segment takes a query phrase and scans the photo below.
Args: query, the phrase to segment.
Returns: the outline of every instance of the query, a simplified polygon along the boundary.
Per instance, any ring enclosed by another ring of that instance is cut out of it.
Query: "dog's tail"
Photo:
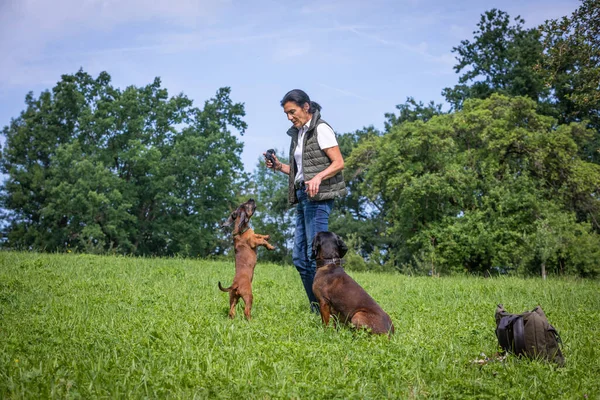
[[[227,288],[223,288],[221,285],[220,281],[219,280],[218,285],[219,289],[224,292],[228,292],[232,289],[233,285]]]

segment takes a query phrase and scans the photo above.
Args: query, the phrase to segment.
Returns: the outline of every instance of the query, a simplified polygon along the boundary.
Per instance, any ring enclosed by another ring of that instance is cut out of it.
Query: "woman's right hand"
[[[267,158],[267,155],[265,151],[263,154],[265,158],[265,164],[268,168],[277,170],[281,170],[281,167],[282,163],[280,162],[275,154],[271,154],[271,156],[275,162],[270,162],[272,161]]]

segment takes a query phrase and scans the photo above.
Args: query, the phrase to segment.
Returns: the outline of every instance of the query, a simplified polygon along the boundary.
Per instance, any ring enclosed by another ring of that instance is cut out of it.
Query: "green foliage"
[[[342,154],[346,162],[360,144],[364,150],[361,154],[361,163],[346,163],[344,174],[348,190],[348,195],[338,201],[330,219],[330,230],[334,231],[352,242],[352,248],[350,256],[353,260],[347,264],[351,270],[389,270],[395,268],[388,261],[392,258],[390,252],[394,247],[395,239],[387,234],[388,226],[386,215],[387,210],[382,196],[373,196],[365,192],[365,188],[371,183],[365,182],[365,171],[361,164],[368,163],[375,154],[368,146],[372,139],[382,136],[383,134],[371,126],[354,132],[338,135],[338,141]],[[442,114],[441,105],[437,105],[432,102],[426,105],[409,97],[404,104],[397,105],[398,115],[391,113],[386,113],[386,132],[406,122],[423,121],[429,121],[433,116]]]
[[[581,6],[569,17],[548,21],[540,27],[544,52],[539,71],[546,85],[552,88],[552,96],[556,114],[560,123],[588,121],[590,125],[597,133],[592,141],[586,143],[583,149],[584,156],[596,163],[600,163],[600,7],[600,0],[583,0]]]
[[[344,258],[345,262],[344,269],[348,271],[360,271],[383,272],[394,272],[395,270],[393,264],[386,262],[388,258],[386,253],[380,249],[376,244],[371,251],[367,253],[366,249],[369,249],[363,242],[363,237],[369,237],[368,235],[364,236],[360,236],[360,232],[358,231],[353,233],[348,233],[345,237],[345,242],[348,247],[348,251]]]
[[[359,244],[355,253],[363,258],[363,263],[356,261],[357,268],[365,269],[372,254],[383,257],[381,265],[392,264],[401,271],[416,273],[469,271],[481,274],[495,266],[508,266],[522,273],[539,273],[542,266],[556,272],[592,276],[600,273],[600,263],[597,251],[600,229],[600,185],[598,165],[600,158],[600,126],[598,122],[600,78],[599,0],[584,0],[579,8],[569,17],[547,22],[536,29],[526,29],[522,18],[511,19],[507,13],[494,9],[482,14],[472,40],[464,40],[452,50],[457,54],[456,72],[461,74],[458,85],[443,92],[454,113],[443,116],[441,105],[418,103],[410,96],[404,104],[396,106],[398,114],[386,114],[385,135],[362,136],[360,141],[348,140],[346,177],[351,188],[350,199],[360,199],[358,212],[352,212],[351,203],[341,203],[340,211],[332,226]],[[586,258],[577,253],[574,246],[578,243],[586,248]],[[495,99],[490,103],[469,102],[469,99],[490,99]],[[514,96],[523,96],[533,101],[511,100]],[[371,213],[362,219],[355,217],[366,210]]]
[[[364,181],[364,171],[360,168],[354,168],[346,162],[344,171],[344,175],[348,192],[347,196],[336,201],[330,220],[329,229],[346,238],[355,235],[358,239],[354,250],[358,256],[368,259],[375,253],[377,248],[388,249],[388,237],[383,234],[386,230],[385,221],[382,216],[381,202],[377,199],[371,199],[366,196],[362,188]],[[381,133],[371,126],[349,133],[342,134],[337,136],[341,152],[346,161],[355,148],[361,143],[368,142],[371,138],[380,137]]]
[[[454,68],[457,72],[466,71],[459,77],[459,84],[453,88],[444,89],[443,94],[454,109],[460,109],[467,98],[487,98],[493,93],[499,93],[512,96],[526,96],[532,99],[537,100],[548,92],[542,78],[536,70],[542,59],[542,45],[539,39],[541,34],[535,29],[524,29],[524,19],[516,17],[512,26],[509,14],[493,8],[482,15],[475,32],[473,41],[465,40],[461,41],[461,45],[453,48],[453,52],[458,53],[458,63]]]
[[[600,391],[599,368],[600,342],[596,333],[600,320],[599,282],[553,278],[545,281],[513,278],[488,279],[459,277],[437,279],[399,275],[350,272],[354,279],[368,291],[390,315],[397,331],[390,339],[355,332],[345,327],[323,329],[319,316],[309,312],[304,290],[294,269],[259,262],[255,273],[253,319],[250,323],[239,317],[229,321],[227,294],[219,291],[216,283],[231,280],[234,268],[231,262],[172,259],[0,252],[0,398],[312,398],[442,398],[446,399],[521,398],[525,392],[532,399],[565,398],[593,398]],[[516,313],[541,305],[564,341],[565,367],[509,357],[504,361],[493,361],[498,345],[494,333],[494,313],[497,302]],[[493,360],[479,364],[483,352]]]
[[[170,98],[158,79],[144,87],[113,88],[108,73],[103,72],[95,79],[82,70],[73,75],[64,75],[52,90],[43,92],[37,100],[30,92],[26,99],[27,108],[3,130],[6,140],[0,163],[1,171],[8,175],[1,200],[3,207],[11,212],[7,234],[9,247],[53,250],[67,247],[83,251],[147,255],[206,255],[221,252],[218,225],[237,193],[236,184],[242,177],[243,166],[240,160],[242,145],[229,130],[230,126],[243,133],[245,129],[243,105],[231,103],[229,88],[223,88],[200,109],[192,106],[192,101],[182,94]]]
[[[405,122],[410,122],[421,121],[426,122],[435,116],[443,114],[441,104],[436,104],[432,101],[426,105],[421,102],[418,102],[413,98],[409,96],[404,104],[396,105],[396,109],[399,111],[398,115],[391,113],[385,113],[386,120],[385,127],[386,132],[390,131],[392,127],[399,125]]]
[[[474,35],[473,41],[465,40],[452,50],[458,54],[455,69],[457,73],[464,72],[459,78],[459,84],[452,88],[444,89],[443,94],[455,110],[460,109],[466,99],[473,98],[484,99],[495,93],[513,96],[526,96],[537,102],[539,112],[557,118],[559,124],[585,121],[596,133],[579,142],[581,155],[589,161],[600,164],[600,22],[600,0],[583,0],[579,8],[569,17],[548,21],[537,28],[525,29],[523,19],[516,17],[512,26],[508,13],[494,9],[483,14]]]
[[[511,19],[507,13],[493,8],[482,15],[472,40],[464,40],[452,50],[457,54],[458,85],[443,90],[453,113],[443,113],[441,104],[418,102],[410,96],[391,113],[385,114],[385,130],[381,133],[371,126],[337,136],[346,164],[344,174],[350,194],[336,202],[329,226],[351,244],[348,267],[352,270],[387,271],[395,269],[412,274],[471,272],[480,274],[502,265],[522,274],[556,273],[595,277],[600,271],[600,5],[599,0],[584,0],[572,15],[527,30],[521,17]],[[13,248],[149,255],[211,256],[227,254],[232,245],[227,233],[217,228],[230,209],[249,196],[256,197],[259,207],[252,223],[257,232],[270,234],[278,250],[271,252],[260,250],[261,259],[285,264],[291,258],[294,216],[287,203],[287,180],[267,170],[261,161],[249,180],[240,163],[241,144],[229,131],[233,128],[244,134],[244,106],[231,101],[229,88],[223,88],[199,110],[183,93],[170,98],[158,79],[144,87],[113,88],[105,71],[94,78],[82,71],[73,75],[64,75],[52,90],[25,97],[26,109],[1,132],[7,139],[0,160],[0,171],[9,177],[0,190],[0,212],[6,221],[3,243]]]
[[[260,156],[251,179],[253,185],[250,190],[255,191],[253,195],[257,202],[257,210],[251,221],[252,226],[256,233],[271,235],[269,242],[277,247],[272,252],[260,247],[259,254],[262,260],[283,264],[291,262],[292,256],[295,221],[294,209],[288,205],[288,177],[280,172],[274,171],[266,167],[264,163],[264,157]],[[276,151],[278,159],[284,163],[288,163],[287,157],[283,155],[283,151]]]
[[[482,273],[494,266],[510,266],[525,273],[539,271],[540,260],[550,263],[550,271],[595,275],[600,272],[600,260],[596,251],[590,252],[584,266],[573,245],[580,240],[600,246],[600,236],[593,231],[600,217],[599,209],[600,167],[577,157],[579,149],[574,137],[591,133],[581,124],[556,126],[555,119],[537,114],[535,102],[524,98],[510,98],[494,94],[487,100],[468,100],[461,111],[434,117],[427,122],[418,121],[402,124],[392,128],[389,134],[371,138],[358,146],[347,162],[353,169],[364,169],[363,193],[374,199],[380,199],[388,228],[386,234],[394,239],[389,253],[399,269],[407,268],[407,264],[419,265],[438,272],[468,271]],[[543,240],[542,226],[556,236],[556,243]]]

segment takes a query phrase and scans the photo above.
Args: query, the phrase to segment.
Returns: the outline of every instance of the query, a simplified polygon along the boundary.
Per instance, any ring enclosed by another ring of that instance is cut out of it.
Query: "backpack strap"
[[[525,341],[524,322],[522,316],[518,315],[513,324],[512,329],[513,327],[514,347],[513,351],[516,355],[520,355],[525,353]]]
[[[558,344],[562,345],[563,343],[561,338],[557,330],[550,324],[549,325],[548,331],[549,331],[553,334],[556,339]]]
[[[522,315],[509,315],[501,318],[500,322],[497,328],[496,333],[500,346],[506,351],[508,351],[518,355],[524,354],[525,350],[525,346],[524,323]]]
[[[515,350],[513,348],[514,336],[512,335],[513,331],[512,327],[514,322],[518,319],[522,319],[520,315],[508,315],[501,318],[496,331],[496,335],[498,339],[499,343],[503,350],[511,352]]]

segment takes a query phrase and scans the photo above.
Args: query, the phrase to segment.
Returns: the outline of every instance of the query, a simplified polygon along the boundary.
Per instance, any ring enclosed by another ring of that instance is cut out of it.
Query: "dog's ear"
[[[319,252],[321,243],[320,242],[320,237],[319,233],[317,233],[314,238],[312,244],[312,249],[311,258],[314,259],[315,259]]]
[[[229,227],[234,221],[237,216],[237,214],[234,210],[234,212],[232,212],[227,220],[221,224],[221,227]]]
[[[242,211],[239,215],[239,217],[240,221],[238,226],[238,230],[242,230],[249,220],[245,211]]]
[[[342,259],[347,252],[348,250],[348,248],[344,242],[341,238],[341,237],[336,234],[336,238],[338,247],[340,253],[339,255]]]

